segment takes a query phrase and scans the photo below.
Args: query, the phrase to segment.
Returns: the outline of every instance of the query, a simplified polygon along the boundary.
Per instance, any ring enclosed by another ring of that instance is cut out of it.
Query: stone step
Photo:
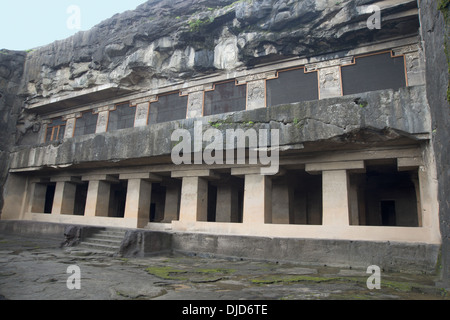
[[[122,242],[123,238],[104,238],[96,236],[95,237],[91,237],[88,239],[86,240],[89,242],[107,245],[116,246],[120,247],[120,246]]]
[[[127,231],[119,229],[104,229],[106,230],[101,230],[93,234],[82,241],[81,241],[77,247],[77,250],[82,252],[96,254],[102,254],[111,256],[119,252],[120,247],[123,240]]]
[[[124,237],[124,235],[105,234],[101,234],[97,233],[88,238],[90,239],[94,239],[92,238],[105,240],[118,241],[122,241]]]
[[[115,246],[113,245],[107,244],[103,244],[92,242],[82,242],[76,247],[81,248],[86,248],[100,250],[110,252],[116,252],[120,249],[120,245]]]

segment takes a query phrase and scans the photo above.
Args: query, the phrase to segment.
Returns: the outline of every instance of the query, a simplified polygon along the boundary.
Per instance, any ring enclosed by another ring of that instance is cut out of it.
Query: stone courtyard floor
[[[7,300],[205,300],[357,300],[378,300],[383,299],[414,300],[419,299],[450,300],[450,293],[435,285],[435,276],[425,275],[381,272],[381,289],[368,290],[366,282],[369,276],[366,271],[342,268],[244,260],[232,260],[180,255],[169,255],[130,259],[91,254],[82,251],[61,249],[58,242],[54,240],[6,235],[0,234],[0,299]],[[68,290],[67,280],[75,274],[67,272],[69,266],[78,266],[81,274],[80,281],[81,289]]]

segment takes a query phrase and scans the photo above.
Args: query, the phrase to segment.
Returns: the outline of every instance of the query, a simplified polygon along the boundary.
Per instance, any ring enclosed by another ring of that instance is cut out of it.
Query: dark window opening
[[[341,70],[343,90],[343,94],[346,95],[364,92],[388,89],[398,89],[406,86],[406,78],[404,56],[392,57],[390,52],[386,52],[384,53],[374,54],[355,58],[355,63],[351,65],[342,67]]]
[[[208,186],[208,196],[207,217],[207,221],[210,222],[214,222],[216,221],[216,217],[217,197],[217,187],[212,185],[209,181]]]
[[[267,107],[279,105],[319,99],[318,80],[318,73],[316,72],[305,73],[304,68],[294,69],[295,70],[279,71],[276,79],[271,79],[266,81],[267,93]]]
[[[214,89],[210,91],[206,91],[204,94],[204,106],[203,115],[206,116],[225,113],[231,112],[242,111],[246,109],[247,91],[247,85],[237,85],[234,80],[229,82],[219,83],[214,85]]]
[[[284,176],[274,178],[272,182],[272,219],[271,223],[276,224],[293,224],[322,225],[322,175],[311,175],[303,171],[292,170],[287,172]]]
[[[159,183],[153,183],[152,186],[151,200],[150,211],[150,222],[163,222],[164,218],[165,211],[166,195],[166,187],[162,185]]]
[[[44,213],[49,214],[53,213],[52,212],[53,205],[55,192],[56,188],[56,184],[50,184],[46,186],[45,202],[44,209]]]
[[[418,188],[418,176],[417,171],[406,171],[398,172],[395,164],[390,165],[368,165],[366,169],[366,173],[353,173],[349,174],[349,195],[350,221],[351,225],[390,226],[415,227],[419,227],[419,213],[420,205],[417,198],[416,188]]]
[[[123,103],[117,105],[115,110],[109,112],[108,131],[111,131],[123,129],[135,127],[134,126],[136,107],[132,107],[129,103]]]
[[[219,180],[208,181],[207,222],[214,222],[242,223],[243,219],[243,209],[244,187],[244,179],[232,176],[225,175]]]
[[[381,201],[380,206],[381,215],[382,223],[383,226],[395,226],[396,224],[396,218],[395,201]]]
[[[108,216],[110,217],[123,218],[125,214],[125,209],[127,192],[127,188],[128,184],[127,181],[121,181],[117,184],[111,184],[110,196]]]
[[[182,96],[178,93],[169,94],[158,96],[158,101],[152,102],[150,103],[150,107],[148,119],[148,124],[153,124],[173,121],[178,120],[186,119],[187,111],[188,96]]]
[[[88,189],[88,183],[84,183],[82,184],[78,184],[76,187],[75,198],[74,211],[74,215],[81,216],[85,215],[85,209],[87,197]]]
[[[93,114],[93,113],[89,111],[90,112],[84,112],[81,117],[76,119],[76,123],[74,132],[74,136],[80,136],[84,135],[93,134],[96,132],[97,121],[98,119],[98,114]]]

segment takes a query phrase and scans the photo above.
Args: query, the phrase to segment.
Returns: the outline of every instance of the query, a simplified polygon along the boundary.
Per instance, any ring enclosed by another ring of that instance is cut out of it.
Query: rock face
[[[433,143],[436,159],[438,173],[441,231],[443,244],[442,247],[442,278],[446,287],[450,287],[450,204],[448,200],[448,195],[450,191],[450,170],[449,166],[450,160],[450,156],[448,140],[450,133],[450,107],[447,99],[447,90],[449,81],[449,77],[447,65],[449,57],[445,55],[444,47],[449,45],[450,37],[449,31],[450,25],[450,21],[449,17],[450,7],[449,2],[442,1],[441,12],[438,11],[437,5],[436,1],[420,1],[421,11],[422,35],[424,42],[427,55],[426,75],[427,85],[427,96],[431,111],[433,131]]]
[[[2,50],[0,54],[0,138],[0,190],[2,191],[7,175],[9,168],[9,151],[15,144],[17,137],[29,129],[30,123],[26,120],[27,116],[22,112],[23,108],[23,103],[17,95],[20,86],[26,54],[22,52],[17,52]],[[0,193],[0,208],[3,207],[3,192]]]
[[[385,8],[384,13],[388,19],[382,29],[372,33],[365,23],[369,15],[363,11],[371,1],[363,0],[338,2],[334,1],[242,0],[238,1],[226,0],[151,0],[134,10],[116,15],[85,32],[80,32],[72,37],[37,49],[27,55],[22,91],[27,97],[29,103],[36,103],[41,98],[109,83],[113,83],[139,90],[151,87],[158,87],[211,72],[229,72],[241,68],[248,68],[255,64],[295,56],[308,56],[353,49],[361,44],[402,35],[416,34],[419,26],[417,16],[395,16],[417,6],[415,1],[407,1],[400,5]]]

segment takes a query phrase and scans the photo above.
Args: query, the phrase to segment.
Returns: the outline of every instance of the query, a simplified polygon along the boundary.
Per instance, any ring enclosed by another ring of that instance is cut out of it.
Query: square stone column
[[[220,176],[215,175],[213,171],[205,169],[206,170],[172,171],[172,178],[182,178],[181,202],[180,205],[180,216],[179,221],[186,222],[207,221],[208,190],[208,179],[218,179]]]
[[[114,110],[115,106],[111,105],[112,106],[108,106],[97,108],[94,113],[98,113],[98,116],[96,129],[96,133],[102,133],[106,132],[108,127],[109,113],[110,110]]]
[[[316,62],[309,64],[305,66],[307,72],[317,71],[319,80],[319,99],[323,99],[342,96],[341,66],[349,64],[353,61],[353,56],[342,58]]]
[[[84,181],[89,181],[88,191],[85,210],[85,216],[88,217],[107,217],[108,215],[110,198],[111,184],[113,182],[118,182],[119,180],[110,176],[106,175],[93,175],[89,176],[83,176],[82,179]]]
[[[164,218],[162,222],[166,223],[170,223],[175,220],[179,220],[180,198],[180,193],[181,187],[176,183],[163,183],[166,188],[166,194],[164,210]]]
[[[74,213],[75,204],[76,184],[69,181],[57,181],[56,186],[53,204],[52,210],[52,214],[57,215],[62,215],[60,214],[69,215],[73,215]]]
[[[253,224],[258,225],[272,222],[272,182],[269,176],[262,175],[258,173],[245,174],[244,200],[243,219],[243,224]]]
[[[425,85],[425,62],[424,53],[418,44],[413,44],[393,49],[393,55],[395,56],[404,55],[404,59],[407,78],[407,85],[410,86]]]
[[[322,171],[323,214],[323,225],[340,226],[349,226],[350,224],[349,186],[348,177],[348,171],[351,170],[355,172],[364,172],[365,168],[364,161],[349,161],[345,162],[315,163],[305,165],[305,171],[315,174],[313,173]]]
[[[127,180],[128,182],[124,218],[131,220],[136,220],[136,228],[144,228],[150,221],[150,211],[152,192],[152,183],[162,181],[161,177],[152,173],[147,172],[145,173],[140,173],[122,174],[119,176],[119,180]]]
[[[208,185],[207,180],[200,177],[184,177],[182,181],[181,203],[180,206],[180,221],[207,221],[207,213],[208,191]]]
[[[212,89],[212,85],[207,86],[198,86],[189,88],[182,91],[180,95],[188,95],[187,115],[186,116],[187,119],[198,118],[203,116],[204,94],[204,90],[208,90]]]
[[[141,179],[129,179],[128,182],[127,193],[124,219],[136,219],[136,228],[143,228],[149,223],[150,219],[151,191],[152,193],[152,183]]]
[[[292,197],[292,193],[289,187],[288,180],[285,176],[281,180],[276,183],[272,180],[272,223],[277,224],[289,224],[293,218]]]
[[[72,138],[74,135],[75,128],[76,122],[76,118],[77,114],[73,114],[68,116],[63,117],[63,120],[66,120],[66,126],[64,135],[64,139]]]
[[[47,189],[47,185],[43,183],[39,183],[35,182],[37,183],[33,183],[33,188],[30,206],[30,211],[33,213],[44,213],[45,207],[45,202]]]
[[[323,185],[323,225],[332,225],[349,226],[349,208],[348,193],[347,170],[334,170],[332,171],[325,171],[322,173]]]
[[[148,121],[149,106],[149,102],[147,101],[145,102],[141,102],[136,104],[136,113],[135,118],[134,127],[137,127],[146,126]]]

